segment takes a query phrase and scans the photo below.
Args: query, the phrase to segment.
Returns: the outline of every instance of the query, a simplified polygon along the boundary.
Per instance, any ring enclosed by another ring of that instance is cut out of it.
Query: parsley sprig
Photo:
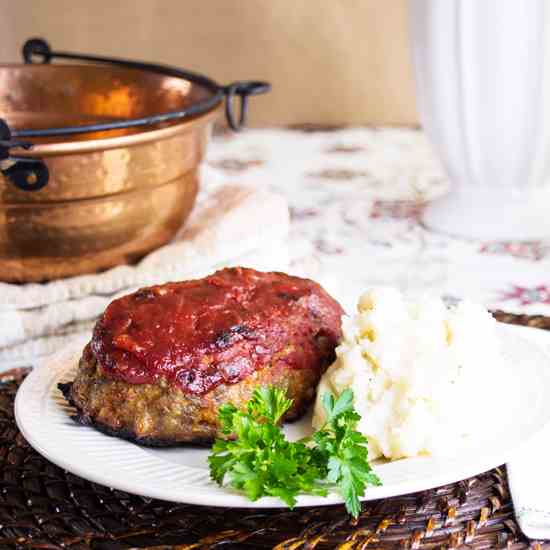
[[[253,502],[263,496],[276,496],[293,509],[298,494],[309,494],[325,496],[331,486],[337,487],[345,502],[348,512],[355,517],[359,516],[360,508],[359,497],[363,496],[367,485],[381,485],[380,481],[368,463],[367,438],[355,429],[360,418],[353,406],[353,392],[347,389],[336,399],[329,393],[324,395],[322,401],[326,416],[326,421],[323,427],[308,438],[293,442],[287,440],[279,424],[283,416],[292,404],[283,390],[264,386],[256,389],[243,411],[230,404],[220,407],[219,418],[224,435],[234,435],[234,440],[216,440],[208,459],[211,477],[221,486],[227,478],[230,486],[245,493]]]

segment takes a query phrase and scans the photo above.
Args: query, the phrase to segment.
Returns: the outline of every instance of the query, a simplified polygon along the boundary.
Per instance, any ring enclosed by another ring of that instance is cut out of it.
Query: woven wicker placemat
[[[275,548],[279,550],[298,550],[336,548],[343,550],[376,549],[525,549],[550,550],[550,544],[529,541],[523,537],[515,521],[504,466],[461,482],[414,494],[365,503],[358,521],[352,522],[341,505],[295,510],[236,510],[173,504],[127,494],[85,481],[51,464],[32,449],[17,430],[13,415],[14,395],[28,370],[18,369],[0,376],[0,549],[82,549],[121,550],[135,547],[162,550]],[[550,318],[511,315],[499,312],[495,316],[501,321],[550,329]]]

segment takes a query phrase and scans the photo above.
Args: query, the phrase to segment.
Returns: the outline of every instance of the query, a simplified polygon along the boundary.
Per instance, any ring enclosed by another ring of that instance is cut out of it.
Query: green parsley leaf
[[[331,422],[340,415],[346,412],[353,412],[353,391],[349,389],[345,389],[336,401],[331,393],[325,393],[322,399],[323,406],[327,415],[327,423]]]
[[[324,426],[312,436],[319,450],[327,461],[327,480],[337,486],[345,502],[347,510],[352,516],[357,517],[360,511],[360,497],[364,496],[366,485],[380,485],[381,481],[372,470],[368,460],[368,440],[364,435],[357,431],[356,427],[360,417],[353,408],[353,392],[347,388],[336,401],[331,394],[325,394],[322,399],[326,414],[326,421]]]
[[[353,408],[353,392],[347,389],[336,399],[329,393],[324,395],[322,401],[326,414],[326,424],[306,440],[291,442],[287,440],[279,425],[280,421],[292,404],[283,390],[268,386],[256,388],[245,409],[241,411],[231,404],[220,407],[219,420],[222,433],[226,436],[233,436],[232,440],[216,440],[208,459],[211,478],[221,486],[225,483],[245,493],[248,498],[254,501],[264,496],[276,496],[291,508],[295,507],[297,494],[310,494],[326,496],[329,483],[336,487],[344,499],[348,512],[356,518],[360,512],[360,499],[368,485],[380,485],[380,481],[368,463],[367,438],[355,429],[360,417]]]
[[[218,413],[221,428],[224,434],[230,434],[233,426],[232,427],[233,415],[237,412],[237,408],[231,404],[225,404],[220,407]]]
[[[277,424],[285,413],[292,406],[292,400],[286,399],[285,392],[273,387],[263,386],[255,389],[249,402],[247,407],[249,414],[258,417],[262,417],[273,424]]]

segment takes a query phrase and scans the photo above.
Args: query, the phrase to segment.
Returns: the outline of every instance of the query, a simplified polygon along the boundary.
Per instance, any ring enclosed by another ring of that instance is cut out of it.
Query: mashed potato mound
[[[416,300],[408,299],[397,290],[383,287],[370,290],[361,296],[355,317],[343,317],[343,339],[336,351],[337,359],[324,375],[318,387],[313,422],[315,429],[324,423],[324,412],[321,401],[322,395],[329,390],[337,396],[349,387],[354,391],[354,406],[362,418],[357,428],[369,438],[370,458],[384,457],[392,459],[422,455],[443,455],[453,453],[461,442],[481,421],[484,406],[483,389],[487,387],[501,359],[495,320],[482,306],[465,301],[449,308],[438,298]]]

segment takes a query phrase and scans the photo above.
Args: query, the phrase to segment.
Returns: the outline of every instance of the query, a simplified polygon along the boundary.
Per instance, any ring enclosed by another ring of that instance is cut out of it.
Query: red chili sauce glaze
[[[112,302],[96,325],[88,352],[93,354],[107,377],[134,384],[153,383],[163,377],[170,383],[177,385],[186,393],[200,395],[207,393],[220,384],[233,384],[270,363],[281,362],[295,369],[321,368],[331,357],[341,335],[342,307],[315,282],[279,273],[264,273],[244,268],[223,269],[204,279],[173,283],[145,288]]]

